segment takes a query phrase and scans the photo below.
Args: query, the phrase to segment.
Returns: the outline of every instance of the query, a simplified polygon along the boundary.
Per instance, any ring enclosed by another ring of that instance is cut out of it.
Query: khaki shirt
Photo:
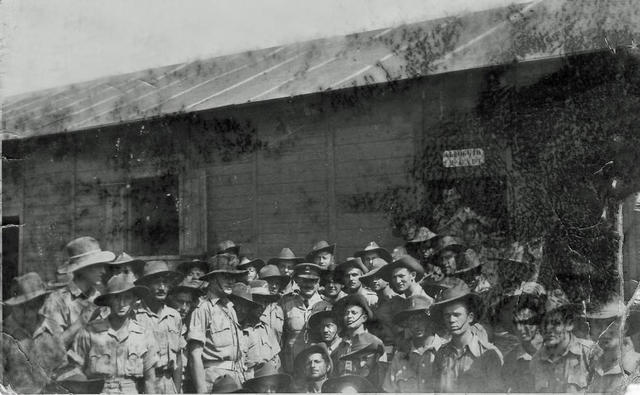
[[[80,331],[68,353],[69,358],[76,362],[82,369],[87,378],[103,378],[111,380],[141,378],[147,370],[155,367],[158,361],[157,351],[154,339],[143,325],[132,319],[117,331],[112,328],[108,319],[99,319],[92,322]]]
[[[89,296],[82,293],[82,292],[72,280],[69,284],[62,288],[54,291],[48,296],[43,306],[41,311],[44,316],[52,320],[60,326],[64,330],[68,329],[74,322],[78,321],[81,313],[86,307],[97,309],[99,308],[93,302],[100,294],[95,288]]]
[[[564,354],[556,361],[552,361],[550,356],[544,346],[540,349],[532,359],[531,366],[535,380],[535,392],[566,392],[585,391],[595,370],[595,359],[600,352],[599,347],[589,340],[581,339],[571,335],[568,347]]]
[[[260,317],[260,321],[271,327],[274,331],[277,337],[278,343],[281,344],[283,328],[284,326],[284,313],[281,306],[277,302],[273,302],[268,304]]]
[[[444,392],[501,392],[503,388],[501,377],[501,372],[503,357],[499,350],[492,344],[488,342],[481,336],[472,331],[472,341],[460,351],[450,342],[445,345],[437,352],[434,364],[434,374],[439,383],[439,391]]]
[[[531,367],[531,362],[534,356],[527,352],[520,343],[518,346],[506,354],[504,358],[504,364],[502,370],[502,376],[505,386],[505,391],[514,392],[534,392],[534,376]],[[536,348],[540,348],[542,344],[542,338],[538,333],[532,342]]]
[[[200,299],[198,305],[192,313],[187,336],[187,341],[197,341],[203,343],[203,347],[202,360],[206,362],[230,361],[240,363],[242,360],[242,347],[241,343],[243,334],[238,322],[236,314],[232,303],[228,299],[212,298],[208,296]]]
[[[409,352],[399,351],[396,352],[387,371],[383,384],[384,391],[390,393],[396,393],[400,392],[404,393],[433,392],[437,390],[438,386],[438,381],[434,375],[433,368],[436,352],[447,342],[436,335],[430,343],[422,347],[418,348],[413,347]]]
[[[3,371],[2,382],[5,386],[10,385],[12,389],[18,393],[39,393],[46,386],[55,370],[66,364],[66,353],[65,346],[62,342],[62,329],[53,321],[46,319],[31,335],[10,316],[3,323],[2,342],[2,363]]]
[[[293,294],[285,295],[280,302],[284,315],[283,342],[283,361],[285,372],[294,372],[294,367],[293,365],[295,356],[306,347],[309,342],[308,336],[306,332],[306,324],[310,316],[318,311],[330,310],[332,306],[330,303],[323,300],[319,293],[314,294],[305,305],[305,299],[298,294]]]
[[[376,322],[371,322],[369,327],[371,332],[382,340],[387,345],[397,344],[403,334],[402,329],[393,322],[393,316],[404,308],[405,299],[394,293],[394,294],[379,298],[377,305],[373,309],[376,318]]]
[[[164,305],[157,314],[145,307],[140,307],[135,310],[136,320],[154,334],[156,344],[158,353],[158,360],[157,367],[171,369],[175,367],[181,354],[181,349],[185,346],[183,336],[182,338],[183,328],[182,320],[178,311],[168,306]]]
[[[261,322],[254,326],[243,329],[244,339],[244,348],[246,357],[245,362],[247,369],[251,369],[259,365],[272,360],[277,357],[281,350],[276,333],[271,327]]]
[[[380,339],[374,335],[366,331],[351,337],[343,337],[342,340],[336,348],[331,354],[331,357],[333,361],[334,369],[330,376],[340,376],[346,374],[350,374],[353,368],[349,365],[351,361],[340,360],[341,357],[352,352],[352,343],[369,343],[376,344],[380,346],[384,345]]]

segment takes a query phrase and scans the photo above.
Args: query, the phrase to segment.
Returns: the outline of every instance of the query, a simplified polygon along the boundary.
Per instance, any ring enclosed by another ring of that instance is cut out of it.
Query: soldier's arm
[[[89,322],[90,322],[96,309],[94,305],[89,305],[84,308],[79,316],[79,319],[74,322],[63,331],[62,336],[63,341],[66,347],[70,346],[81,329]],[[64,329],[66,327],[61,325]]]
[[[502,357],[497,349],[488,352],[485,354],[486,358],[484,358],[483,365],[484,365],[486,374],[485,381],[487,385],[486,390],[488,392],[501,392],[505,391],[501,373],[502,371]]]
[[[151,336],[146,337],[147,341],[147,345],[145,354],[143,356],[143,372],[145,388],[145,393],[149,394],[158,392],[155,386],[156,375],[155,374],[155,369],[159,360],[157,347],[155,343],[155,339],[151,332]]]
[[[144,381],[145,393],[149,394],[156,393],[157,391],[154,385],[155,385],[156,376],[155,373],[155,365],[150,368],[146,369],[144,372]]]
[[[176,320],[178,331],[178,336],[177,340],[179,345],[178,350],[176,357],[176,363],[174,367],[173,375],[173,379],[177,392],[182,393],[182,382],[183,364],[182,357],[183,341],[182,334],[184,329],[181,318],[178,316]]]
[[[203,343],[193,340],[189,342],[189,364],[191,368],[192,379],[195,385],[196,393],[206,393],[206,387],[204,369],[202,359]]]

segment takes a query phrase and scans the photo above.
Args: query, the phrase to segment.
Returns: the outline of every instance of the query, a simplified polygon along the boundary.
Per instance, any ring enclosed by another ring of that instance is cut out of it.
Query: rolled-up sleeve
[[[150,369],[156,366],[159,360],[157,349],[153,336],[147,336],[147,350],[143,358],[143,368],[145,372]]]
[[[187,336],[187,341],[196,341],[200,342],[204,344],[206,339],[207,319],[207,312],[204,305],[199,305],[192,313],[191,318],[189,324],[189,330]]]
[[[89,332],[85,329],[82,329],[78,334],[74,340],[71,347],[67,353],[68,358],[84,369],[85,365],[85,359],[89,352],[91,345],[91,340]]]

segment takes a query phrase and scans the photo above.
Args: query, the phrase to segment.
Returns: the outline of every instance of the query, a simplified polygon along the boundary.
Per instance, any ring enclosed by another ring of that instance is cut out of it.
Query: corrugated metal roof
[[[539,0],[532,3],[340,37],[323,39],[163,67],[7,98],[3,104],[4,138],[18,138],[80,130],[180,112],[188,112],[364,85],[511,62],[515,60],[530,60],[605,47],[604,37],[612,32],[620,37],[637,33],[640,26],[640,5],[631,0],[613,2],[597,0],[576,1],[556,0]]]

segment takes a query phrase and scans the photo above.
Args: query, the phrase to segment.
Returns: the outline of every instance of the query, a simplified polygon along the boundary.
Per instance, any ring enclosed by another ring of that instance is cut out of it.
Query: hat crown
[[[565,292],[560,289],[555,289],[547,294],[545,305],[545,311],[548,312],[567,306],[572,305]]]
[[[364,251],[368,251],[378,249],[381,247],[374,241],[371,241],[365,246]]]
[[[463,244],[461,240],[456,237],[448,235],[441,237],[438,243],[438,246],[439,250],[445,249],[454,246],[459,247],[463,246]]]
[[[230,260],[223,257],[217,256],[212,256],[208,261],[209,271],[234,271],[238,270],[235,265],[234,260]],[[235,260],[235,264],[239,261]]]
[[[294,271],[294,276],[316,276],[319,278],[322,271],[322,268],[314,264],[310,263],[302,263],[295,266]]]
[[[289,248],[284,247],[280,252],[278,258],[281,259],[295,259],[297,258],[293,251]]]
[[[259,272],[259,276],[260,278],[264,278],[278,276],[282,276],[280,270],[276,265],[272,264],[266,264]]]
[[[452,287],[443,289],[440,291],[436,297],[435,303],[442,303],[449,300],[456,299],[472,294],[468,285],[464,281],[460,281],[455,283]]]
[[[219,242],[217,245],[217,251],[220,252],[227,250],[227,249],[237,247],[237,245],[231,240],[226,240]]]
[[[102,251],[98,242],[95,238],[88,236],[84,236],[75,239],[71,241],[66,245],[65,249],[68,256],[70,260],[95,252],[98,252]]]
[[[134,261],[134,258],[125,252],[122,252],[122,253],[118,255],[114,261],[111,263],[116,264],[126,263]]]
[[[135,287],[134,282],[135,278],[132,274],[128,273],[121,273],[111,277],[107,283],[106,288],[104,295],[122,292],[131,289]]]
[[[267,281],[266,280],[256,279],[258,280],[253,280],[249,282],[250,290],[251,294],[258,295],[270,295],[269,286]]]
[[[620,297],[617,296],[606,302],[596,305],[593,304],[587,307],[587,318],[600,318],[605,319],[609,318],[620,317],[624,315],[626,310],[626,306]]]
[[[328,242],[324,240],[320,240],[312,246],[312,251],[315,251],[330,247],[331,246]]]
[[[418,231],[412,241],[416,242],[420,242],[427,241],[436,237],[438,235],[429,229],[428,228],[423,226],[418,229]]]
[[[239,265],[244,265],[249,263],[253,261],[247,257],[242,257],[242,259],[240,261]]]
[[[433,303],[432,299],[424,295],[411,295],[407,300],[407,309],[413,310],[420,309],[429,309]]]
[[[24,296],[36,293],[36,292],[45,291],[46,289],[45,285],[38,273],[33,272],[29,272],[21,276],[15,277],[11,288],[11,293],[12,297],[20,296]]]
[[[162,260],[154,260],[152,261],[148,261],[144,266],[142,276],[146,276],[157,273],[161,272],[170,271],[169,267],[167,262]]]
[[[387,263],[388,262],[381,258],[374,258],[371,265],[373,270],[379,269],[387,264]]]
[[[251,292],[251,288],[249,285],[242,283],[235,283],[232,288],[232,295],[249,301],[253,301],[252,293]]]

